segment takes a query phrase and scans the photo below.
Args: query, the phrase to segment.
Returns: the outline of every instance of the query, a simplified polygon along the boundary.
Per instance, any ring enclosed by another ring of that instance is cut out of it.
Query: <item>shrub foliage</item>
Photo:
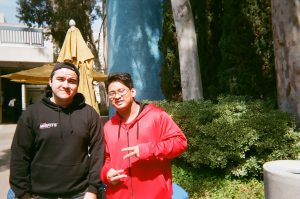
[[[250,177],[252,176],[261,177],[262,171],[262,165],[267,161],[278,159],[296,159],[300,150],[298,143],[300,139],[300,135],[296,128],[295,117],[291,114],[275,110],[271,103],[260,100],[249,100],[244,97],[228,96],[218,97],[217,103],[208,100],[170,103],[165,101],[154,102],[159,106],[166,110],[174,119],[184,132],[188,139],[188,150],[180,157],[194,168],[206,168],[217,169],[236,177]]]

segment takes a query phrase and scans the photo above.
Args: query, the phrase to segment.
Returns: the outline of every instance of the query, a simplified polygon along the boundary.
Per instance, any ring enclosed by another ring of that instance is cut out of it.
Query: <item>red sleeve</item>
[[[160,132],[160,137],[161,137],[160,141],[156,143],[152,142],[145,143],[139,145],[140,159],[146,159],[150,158],[154,156],[155,158],[162,159],[166,158],[171,159],[176,157],[183,153],[186,150],[187,146],[187,140],[185,136],[181,130],[172,119],[166,112],[161,112],[158,123],[159,123],[159,128],[161,129],[155,129]]]
[[[103,183],[104,182],[106,184],[108,184],[107,175],[107,173],[111,167],[110,164],[110,153],[109,155],[107,144],[105,143],[106,148],[105,151],[105,159],[102,169],[100,173],[100,177]]]

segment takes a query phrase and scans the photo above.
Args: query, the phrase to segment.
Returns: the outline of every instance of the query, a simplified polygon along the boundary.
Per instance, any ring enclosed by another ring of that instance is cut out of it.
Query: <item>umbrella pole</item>
[[[25,111],[26,109],[26,89],[25,84],[22,84],[21,87],[21,91],[22,105],[22,111]]]

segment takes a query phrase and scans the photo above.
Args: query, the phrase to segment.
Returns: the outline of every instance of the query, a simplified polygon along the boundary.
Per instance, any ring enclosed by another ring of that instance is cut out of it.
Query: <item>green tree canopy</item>
[[[30,26],[46,27],[50,31],[46,34],[50,34],[58,45],[60,48],[62,46],[66,33],[69,27],[69,20],[74,19],[76,23],[76,27],[79,28],[85,41],[87,41],[91,50],[96,58],[98,58],[98,53],[93,40],[92,23],[101,16],[101,12],[99,3],[95,0],[17,0],[17,16],[19,20]],[[98,60],[95,60],[96,65]]]

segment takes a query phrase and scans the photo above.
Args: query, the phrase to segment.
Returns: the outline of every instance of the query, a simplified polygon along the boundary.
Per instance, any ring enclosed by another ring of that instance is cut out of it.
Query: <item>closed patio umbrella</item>
[[[72,63],[77,66],[80,72],[80,79],[78,91],[84,95],[86,100],[86,103],[90,105],[99,113],[99,109],[97,104],[94,90],[92,82],[93,80],[93,66],[94,62],[93,59],[94,57],[84,40],[79,29],[75,27],[75,22],[74,26],[70,20],[71,26],[67,32],[64,42],[57,61],[59,62],[68,61]]]

